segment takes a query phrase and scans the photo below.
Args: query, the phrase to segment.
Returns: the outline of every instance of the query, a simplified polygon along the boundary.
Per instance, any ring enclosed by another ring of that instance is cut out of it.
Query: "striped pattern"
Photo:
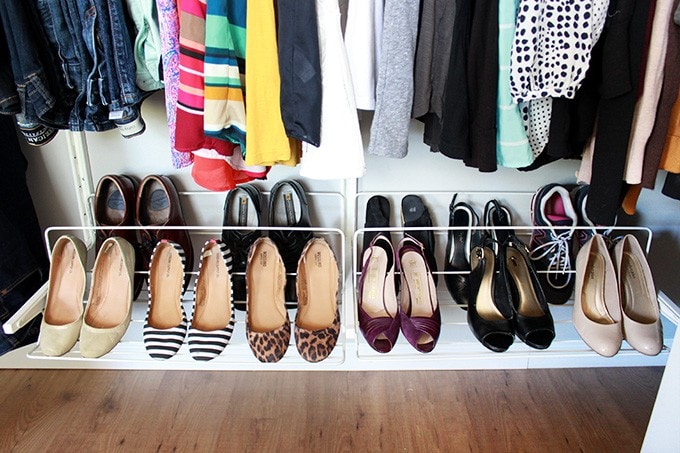
[[[178,97],[178,109],[196,115],[203,115],[203,97],[204,81],[203,77],[205,50],[205,2],[198,0],[186,0],[181,3],[180,20],[180,33],[179,37],[180,51],[179,63],[180,73],[180,79]]]
[[[195,360],[204,361],[211,360],[220,355],[230,341],[233,331],[235,323],[233,291],[229,295],[229,299],[231,318],[225,327],[220,329],[207,331],[196,328],[192,325],[189,329],[188,334],[188,341],[190,353]],[[221,240],[209,240],[204,245],[201,251],[201,259],[199,263],[199,276],[196,281],[197,287],[201,277],[201,273],[203,270],[204,256],[206,249],[216,243],[219,247],[220,251],[228,272],[231,277],[233,266],[232,254],[230,250]],[[195,287],[194,295],[202,293]],[[196,312],[196,301],[194,307],[194,316]]]
[[[180,8],[179,53],[179,81],[177,99],[176,124],[182,126],[175,129],[175,147],[178,151],[192,152],[202,148],[213,149],[222,155],[228,156],[233,153],[234,144],[228,141],[206,136],[204,132],[204,92],[205,36],[206,0],[183,0],[179,2]],[[229,184],[233,184],[233,176],[230,171],[224,178],[230,179]]]
[[[186,314],[181,302],[182,293],[180,292],[178,302],[182,315],[182,320],[179,325],[166,329],[161,329],[153,327],[149,325],[149,317],[154,299],[153,277],[154,267],[154,259],[160,247],[167,247],[168,244],[172,246],[179,256],[181,263],[181,268],[185,269],[186,258],[185,254],[181,246],[175,242],[163,240],[157,243],[152,254],[149,266],[149,300],[143,330],[143,339],[145,347],[148,353],[152,358],[164,360],[170,358],[176,354],[181,347],[187,333],[188,323]]]
[[[150,357],[163,360],[168,359],[175,355],[179,350],[184,342],[187,333],[188,325],[188,321],[184,310],[182,307],[182,321],[180,325],[167,329],[158,329],[151,327],[145,321],[143,333],[144,345]]]
[[[193,158],[191,153],[179,152],[175,149],[176,117],[176,112],[179,81],[179,16],[176,0],[155,0],[158,12],[158,21],[161,40],[162,61],[165,101],[169,134],[172,161],[174,168],[181,168],[191,165]]]
[[[245,140],[246,120],[244,98],[246,35],[246,0],[210,0],[207,4],[207,13],[205,27],[205,105],[204,128],[206,134],[229,140],[241,145],[241,150],[245,153]]]

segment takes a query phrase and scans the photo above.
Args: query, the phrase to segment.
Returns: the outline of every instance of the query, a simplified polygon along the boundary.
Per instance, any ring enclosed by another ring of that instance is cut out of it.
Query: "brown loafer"
[[[138,297],[143,286],[144,278],[142,272],[148,269],[143,267],[141,251],[136,230],[115,228],[120,226],[129,227],[135,226],[135,200],[138,184],[137,180],[127,175],[104,175],[99,181],[95,192],[94,207],[95,224],[100,227],[111,227],[106,229],[96,230],[96,249],[94,253],[98,253],[104,241],[111,237],[121,237],[127,240],[135,249],[136,267],[134,281],[134,300]]]
[[[193,246],[187,231],[183,229],[165,229],[161,227],[172,226],[186,226],[181,207],[178,193],[171,179],[163,175],[148,175],[141,183],[137,192],[136,205],[136,222],[141,228],[140,233],[142,253],[142,258],[145,268],[148,269],[148,265],[155,246],[159,240],[163,239],[174,242],[180,245],[186,254],[184,291],[188,286],[194,262]]]

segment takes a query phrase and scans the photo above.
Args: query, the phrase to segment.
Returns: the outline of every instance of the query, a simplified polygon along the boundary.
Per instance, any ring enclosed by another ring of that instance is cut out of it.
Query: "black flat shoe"
[[[515,333],[525,344],[536,349],[545,349],[549,347],[555,336],[554,322],[536,272],[529,257],[527,247],[518,237],[510,236],[506,242],[502,245],[499,257],[500,271],[505,277],[512,302],[513,314],[512,322]]]
[[[294,180],[283,180],[275,184],[270,193],[269,206],[269,218],[271,226],[299,228],[311,227],[308,204],[304,189],[300,183]],[[270,230],[269,237],[273,240],[281,255],[286,269],[287,277],[285,292],[286,308],[295,308],[297,304],[296,281],[295,274],[297,270],[298,261],[307,242],[312,239],[313,235],[311,231],[277,230]]]
[[[420,227],[427,228],[432,227],[432,221],[428,210],[419,196],[415,195],[406,195],[402,200],[401,204],[402,216],[402,222],[404,227]],[[437,284],[437,266],[434,254],[435,246],[435,239],[433,230],[416,230],[412,231],[407,231],[405,234],[410,236],[419,242],[423,245],[424,251],[435,285]]]
[[[504,273],[496,273],[498,265],[493,249],[493,241],[487,237],[482,244],[474,247],[471,253],[470,293],[467,317],[469,326],[476,338],[486,347],[495,352],[504,352],[512,345],[514,338],[512,322],[513,312],[510,296],[504,277]]]
[[[388,199],[380,195],[374,195],[367,202],[364,228],[368,228],[389,227],[390,221],[390,204]],[[388,232],[375,231],[371,231],[364,233],[362,250],[367,250],[375,237],[382,234],[391,242],[391,234]]]
[[[249,249],[252,244],[263,234],[261,230],[241,230],[223,229],[222,234],[222,241],[231,250],[233,259],[232,290],[236,309],[245,310],[246,292],[245,274]],[[225,200],[224,209],[223,226],[240,226],[257,227],[261,226],[261,194],[256,186],[249,184],[242,184],[228,192]]]
[[[461,272],[456,274],[445,274],[444,278],[448,290],[455,302],[463,309],[467,310],[469,295],[469,274],[471,270],[470,261],[470,250],[479,243],[479,230],[449,230],[445,259],[445,272]],[[479,219],[475,211],[469,204],[462,202],[457,203],[455,194],[449,207],[449,227],[476,227],[479,223]]]

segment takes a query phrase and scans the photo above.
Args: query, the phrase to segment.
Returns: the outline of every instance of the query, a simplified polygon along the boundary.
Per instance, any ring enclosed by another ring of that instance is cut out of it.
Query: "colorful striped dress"
[[[210,0],[207,4],[207,10],[205,38],[205,107],[204,126],[205,134],[227,140],[240,145],[245,152],[246,118],[244,100],[246,36],[246,0]]]
[[[209,137],[204,134],[204,72],[206,0],[182,0],[180,4],[180,47],[179,66],[180,72],[176,121],[179,126],[176,130],[175,147],[179,151],[192,152],[203,148],[212,149],[223,155],[232,155],[234,144],[220,139]]]

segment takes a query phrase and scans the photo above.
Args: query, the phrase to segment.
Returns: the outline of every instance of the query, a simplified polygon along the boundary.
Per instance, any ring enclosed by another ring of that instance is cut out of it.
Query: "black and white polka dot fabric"
[[[563,97],[572,98],[584,79],[589,64],[591,49],[601,34],[610,0],[520,0],[518,10],[516,26],[511,56],[510,91],[516,103],[549,97]]]
[[[550,123],[552,111],[552,98],[544,98],[522,103],[521,102],[520,107],[525,128],[534,159],[536,159],[543,151],[548,142],[549,138]]]

